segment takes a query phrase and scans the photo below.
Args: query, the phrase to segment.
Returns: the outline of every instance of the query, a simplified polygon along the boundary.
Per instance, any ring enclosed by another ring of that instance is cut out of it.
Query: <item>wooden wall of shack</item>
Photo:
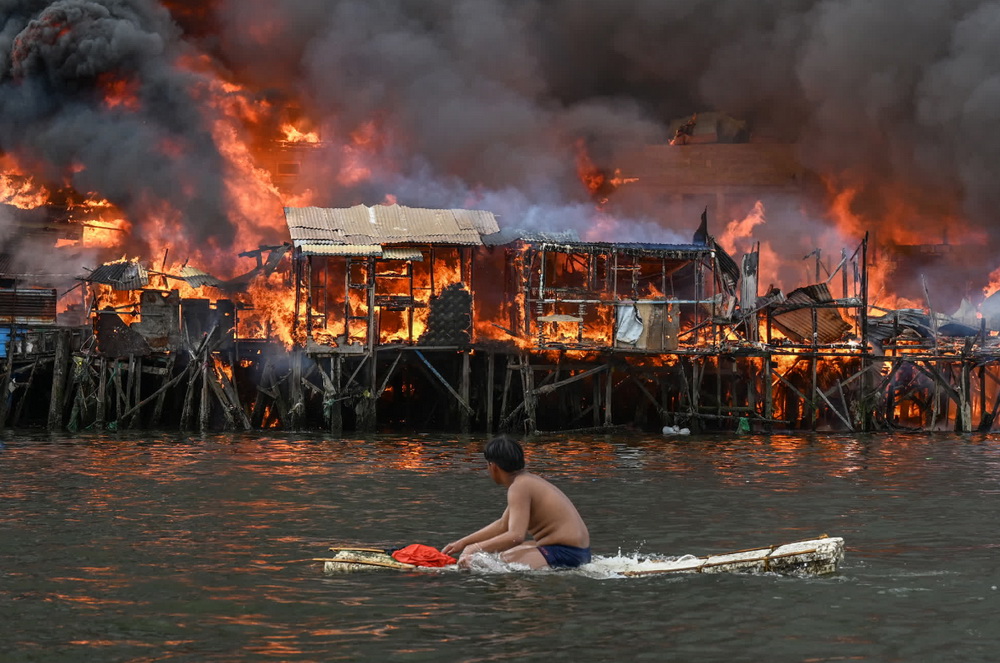
[[[181,299],[175,291],[142,291],[139,317],[129,325],[118,311],[94,311],[91,326],[71,328],[7,321],[0,370],[0,426],[84,429],[263,429],[351,431],[410,430],[534,432],[629,426],[653,432],[672,425],[699,431],[841,430],[992,430],[1000,405],[1000,350],[984,319],[976,328],[921,311],[895,311],[868,321],[866,283],[836,299],[824,282],[778,297],[771,293],[731,311],[714,250],[706,248],[614,245],[539,241],[477,247],[395,247],[420,252],[422,259],[294,256],[300,344],[290,349],[278,342],[237,338],[238,307],[231,300]],[[458,278],[413,293],[410,276],[431,270],[440,259],[458,266]],[[643,318],[641,336],[626,343],[618,336],[625,313]],[[384,341],[372,333],[391,319],[409,333]],[[366,306],[349,308],[347,293],[354,288],[366,296]],[[420,335],[409,334],[411,318],[419,313],[428,328]],[[459,313],[435,314],[448,291]],[[398,285],[378,289],[379,274]],[[570,273],[555,268],[572,264],[580,268]],[[745,331],[764,329],[761,339]]]

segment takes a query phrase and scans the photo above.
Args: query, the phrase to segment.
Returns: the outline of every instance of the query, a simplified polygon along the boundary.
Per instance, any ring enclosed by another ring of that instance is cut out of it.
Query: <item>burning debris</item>
[[[996,63],[975,33],[991,23],[992,4],[855,15],[856,8],[811,2],[778,11],[731,2],[707,39],[697,21],[647,4],[577,11],[554,5],[529,16],[511,3],[488,0],[475,13],[428,3],[212,2],[61,0],[7,3],[0,49],[0,221],[0,317],[25,349],[27,324],[44,335],[74,317],[97,339],[73,344],[75,403],[92,403],[99,381],[87,362],[129,359],[132,383],[118,386],[116,422],[134,421],[156,374],[185,383],[182,420],[192,422],[194,385],[202,385],[201,424],[222,417],[226,426],[304,424],[310,399],[321,400],[324,426],[353,410],[356,425],[373,425],[375,401],[410,398],[423,378],[447,394],[464,426],[476,415],[489,423],[538,428],[537,400],[570,385],[590,389],[563,412],[569,421],[611,424],[612,391],[627,388],[653,417],[700,424],[737,421],[872,428],[943,416],[939,393],[951,398],[955,427],[969,427],[973,410],[992,423],[994,388],[981,373],[974,409],[963,368],[899,369],[908,351],[939,360],[993,352],[997,317],[993,300],[996,194],[990,116],[973,103]],[[509,359],[499,414],[493,411],[494,379],[483,394],[469,384],[477,349]],[[859,415],[849,402],[871,402],[879,369],[888,395],[879,415]],[[729,356],[744,358],[746,375],[763,375],[766,385],[744,384],[722,370]],[[39,366],[7,361],[7,379],[22,404],[28,389],[18,376]],[[941,315],[967,299],[982,317]],[[508,407],[513,373],[521,376],[520,406]],[[817,267],[803,277],[800,256],[808,250]],[[717,237],[708,231],[709,209],[725,228]],[[741,118],[691,108],[737,108]],[[534,365],[555,366],[537,386]],[[703,219],[690,242],[689,219]],[[841,248],[866,237],[852,256]],[[838,266],[822,262],[841,249]]]

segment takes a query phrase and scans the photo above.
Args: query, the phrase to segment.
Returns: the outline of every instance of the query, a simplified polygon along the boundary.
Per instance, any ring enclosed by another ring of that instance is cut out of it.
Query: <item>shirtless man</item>
[[[460,554],[459,565],[468,567],[472,555],[478,552],[502,552],[501,560],[526,565],[533,569],[552,567],[576,567],[591,561],[590,542],[588,529],[575,507],[564,493],[546,480],[525,470],[523,449],[517,441],[505,436],[491,439],[484,451],[488,471],[494,482],[507,488],[507,507],[499,519],[477,531],[445,546],[441,551],[450,555]]]

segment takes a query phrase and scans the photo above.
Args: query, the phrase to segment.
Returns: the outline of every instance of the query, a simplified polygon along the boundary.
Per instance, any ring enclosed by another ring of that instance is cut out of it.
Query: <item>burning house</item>
[[[979,87],[995,66],[987,38],[975,39],[986,6],[943,6],[931,12],[852,15],[852,7],[809,2],[774,12],[732,1],[706,36],[703,18],[653,6],[579,8],[554,5],[526,13],[514,3],[486,2],[474,13],[444,3],[92,1],[8,3],[0,67],[0,325],[7,337],[0,366],[0,425],[149,426],[256,428],[548,430],[626,424],[651,429],[682,424],[697,430],[991,428],[998,411],[996,178],[990,116]]]

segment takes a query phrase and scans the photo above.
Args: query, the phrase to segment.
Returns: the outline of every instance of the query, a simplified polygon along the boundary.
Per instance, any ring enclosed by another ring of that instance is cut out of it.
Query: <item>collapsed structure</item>
[[[250,429],[255,428],[354,430],[396,429],[540,431],[629,425],[649,429],[739,430],[816,429],[864,431],[904,428],[990,430],[1000,404],[1000,351],[984,317],[978,326],[918,310],[900,310],[869,318],[866,237],[823,281],[785,293],[773,288],[759,294],[756,278],[759,254],[746,254],[739,265],[708,233],[705,215],[690,244],[615,243],[505,229],[485,210],[416,209],[393,204],[336,209],[285,208],[290,242],[243,254],[257,259],[257,268],[229,282],[187,267],[176,275],[156,272],[128,259],[105,264],[80,279],[94,294],[86,326],[55,327],[55,292],[0,282],[0,328],[3,332],[0,422],[17,427],[45,422],[51,428],[161,427]],[[272,279],[271,294],[286,301],[287,338],[281,342],[270,327],[249,335],[246,322],[260,316],[245,290],[254,279]],[[179,295],[177,284],[229,294],[214,300]]]

